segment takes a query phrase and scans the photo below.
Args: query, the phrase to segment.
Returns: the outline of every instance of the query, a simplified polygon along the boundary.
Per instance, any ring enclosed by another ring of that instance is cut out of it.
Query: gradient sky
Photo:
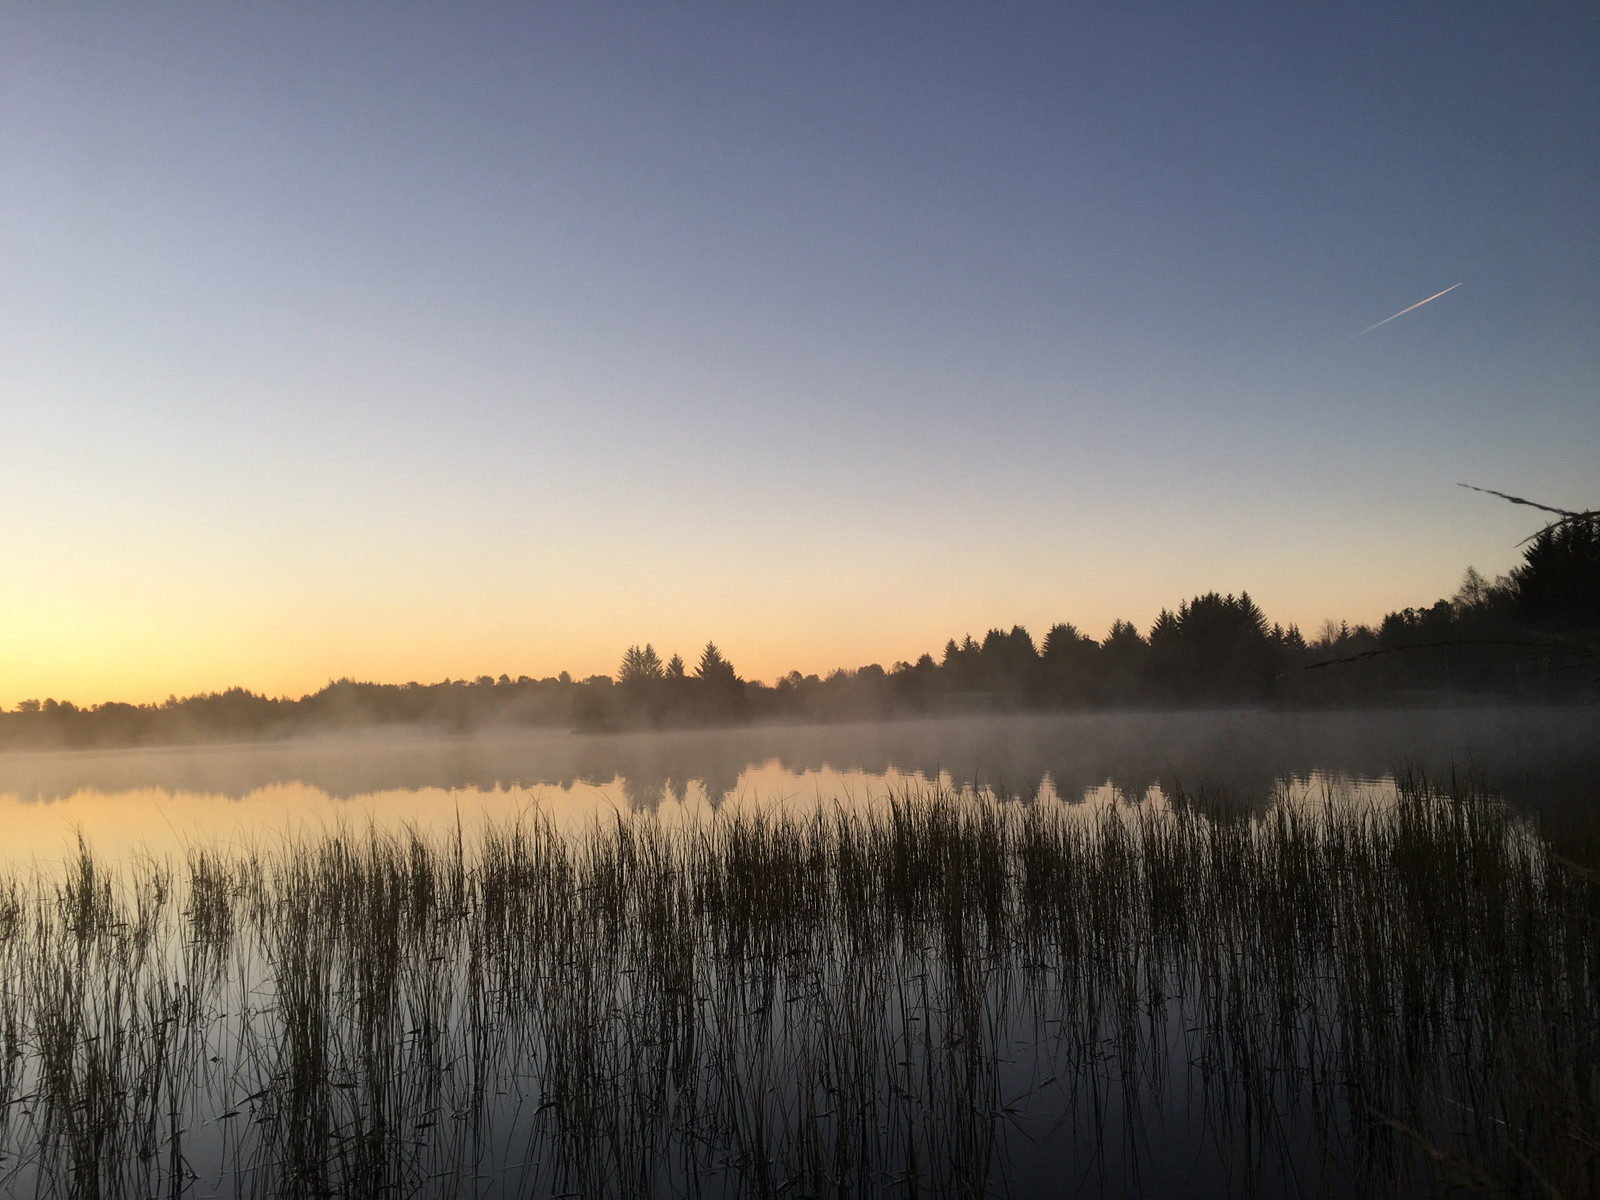
[[[635,640],[689,656],[714,637],[747,677],[912,657],[966,631],[1073,620],[1093,635],[1204,590],[1249,590],[1274,620],[1364,619],[1453,592],[1465,566],[1507,570],[1534,516],[1454,486],[1465,480],[1575,507],[1600,501],[1600,8],[1519,6],[755,5],[50,5],[0,8],[0,704],[30,697],[146,700],[236,684],[295,695],[342,674],[381,680],[608,671]],[[1354,333],[1456,282],[1451,294],[1358,338]]]

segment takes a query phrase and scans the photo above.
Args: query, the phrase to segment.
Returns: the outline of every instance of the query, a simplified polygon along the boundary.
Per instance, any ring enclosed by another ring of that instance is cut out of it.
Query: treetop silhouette
[[[494,727],[552,726],[590,730],[718,724],[743,721],[871,719],[890,715],[1036,708],[1203,707],[1223,705],[1335,706],[1436,703],[1469,694],[1509,701],[1600,701],[1600,680],[1591,666],[1600,656],[1600,515],[1534,505],[1559,517],[1526,540],[1518,567],[1492,582],[1469,567],[1453,597],[1388,614],[1376,628],[1329,620],[1309,643],[1294,626],[1273,625],[1249,593],[1202,593],[1161,611],[1146,635],[1127,620],[1116,620],[1098,642],[1067,622],[1053,624],[1039,646],[1020,624],[947,640],[942,655],[813,675],[792,671],[770,686],[743,680],[714,642],[707,642],[692,673],[677,653],[664,663],[650,642],[628,646],[613,678],[482,676],[433,684],[382,685],[341,679],[298,699],[268,698],[240,688],[146,705],[109,703],[82,708],[67,701],[28,699],[0,717],[0,748],[102,746],[274,738],[394,724],[456,734]]]

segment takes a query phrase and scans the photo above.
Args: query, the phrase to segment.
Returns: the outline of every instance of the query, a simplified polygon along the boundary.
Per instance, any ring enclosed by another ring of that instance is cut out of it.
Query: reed
[[[1600,886],[1474,780],[1401,778],[1396,799],[1285,795],[1257,814],[1199,794],[1091,809],[926,791],[807,813],[731,811],[679,828],[638,813],[566,833],[537,816],[442,838],[371,828],[244,850],[194,849],[180,869],[146,859],[108,869],[84,844],[64,874],[13,873],[0,881],[0,1188],[44,1196],[175,1196],[196,1185],[245,1196],[562,1195],[938,1195],[1154,1189],[1176,1161],[1211,1191],[1416,1195],[1458,1189],[1573,1197],[1599,1191]]]

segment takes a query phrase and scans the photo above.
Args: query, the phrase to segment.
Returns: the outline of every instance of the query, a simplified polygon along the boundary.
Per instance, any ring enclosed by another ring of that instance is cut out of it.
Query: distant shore
[[[1572,514],[1530,538],[1521,567],[1491,582],[1469,567],[1454,597],[1391,613],[1375,627],[1328,622],[1313,637],[1269,619],[1247,593],[1198,595],[1160,613],[1147,633],[1119,619],[1099,641],[1067,623],[1056,623],[1038,643],[1022,625],[947,641],[941,655],[815,674],[793,671],[769,684],[745,680],[714,643],[707,643],[692,668],[676,653],[664,661],[651,644],[628,646],[614,676],[497,677],[389,684],[340,679],[298,698],[266,696],[241,687],[145,705],[28,699],[0,715],[0,751],[272,740],[389,726],[467,733],[493,729],[571,729],[590,732],[739,725],[757,722],[832,722],[962,713],[1044,711],[1164,711],[1231,708],[1312,709],[1600,702],[1600,515]]]

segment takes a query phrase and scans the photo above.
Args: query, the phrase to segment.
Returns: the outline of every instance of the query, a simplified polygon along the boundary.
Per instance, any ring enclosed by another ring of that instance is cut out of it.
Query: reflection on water
[[[1298,804],[1281,795],[1263,812],[1162,803],[1023,804],[938,795],[802,814],[723,811],[693,828],[631,813],[572,836],[536,820],[462,839],[370,833],[190,857],[177,874],[139,858],[111,871],[85,855],[57,880],[12,880],[0,900],[0,1191],[40,1196],[571,1197],[1222,1195],[1316,1196],[1595,1195],[1600,889],[1491,796],[1408,781],[1374,806],[1355,788]]]
[[[48,1196],[181,1194],[194,1185],[247,1196],[894,1195],[1442,1195],[1464,1187],[1514,1195],[1595,1194],[1600,1044],[1600,879],[1511,808],[1473,786],[1430,789],[1401,769],[1466,767],[1520,804],[1547,812],[1593,796],[1595,711],[1041,717],[598,737],[367,741],[0,759],[0,825],[11,862],[0,885],[0,1193]],[[76,825],[99,856],[61,853]]]
[[[799,727],[764,727],[609,735],[549,734],[455,739],[401,735],[246,746],[0,755],[0,810],[9,854],[53,858],[79,829],[104,853],[135,844],[159,848],[198,839],[231,841],[343,820],[438,828],[485,815],[504,816],[534,805],[558,819],[583,818],[614,808],[679,810],[687,816],[729,804],[834,802],[927,785],[1075,801],[1106,786],[1134,798],[1154,789],[1222,792],[1247,804],[1260,804],[1281,779],[1320,777],[1381,781],[1403,767],[1479,769],[1513,802],[1536,809],[1587,797],[1596,766],[1600,710],[1571,708],[1382,712],[1038,715]]]

